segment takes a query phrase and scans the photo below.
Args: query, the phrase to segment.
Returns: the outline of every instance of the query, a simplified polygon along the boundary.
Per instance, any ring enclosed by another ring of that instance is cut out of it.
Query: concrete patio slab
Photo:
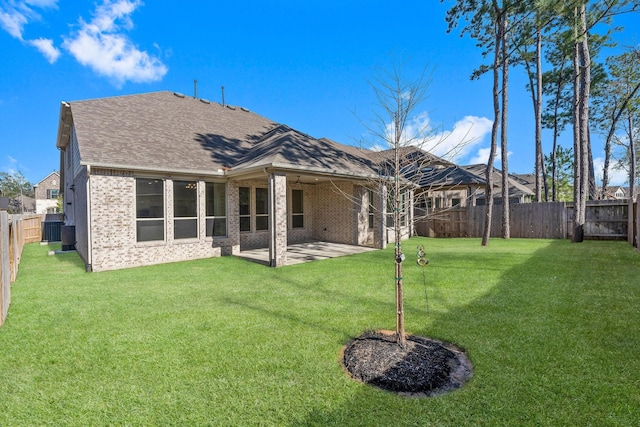
[[[376,250],[375,248],[366,247],[318,241],[287,245],[287,265],[291,265],[318,260],[334,258],[336,257],[361,253]],[[269,264],[269,248],[256,249],[241,251],[238,256],[249,260],[267,265]]]

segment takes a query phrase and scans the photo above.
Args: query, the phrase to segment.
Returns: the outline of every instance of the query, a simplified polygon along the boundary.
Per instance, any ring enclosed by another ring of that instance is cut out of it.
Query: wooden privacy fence
[[[7,315],[9,306],[11,299],[10,289],[11,285],[16,279],[20,262],[23,247],[25,243],[38,242],[41,240],[41,216],[37,215],[8,215],[7,212],[0,211],[0,283],[1,287],[0,298],[0,327],[4,322]]]
[[[560,202],[552,203],[527,203],[510,205],[510,236],[516,238],[537,238],[560,239],[571,238],[573,233],[573,205]],[[591,201],[587,203],[585,230],[585,239],[628,239],[633,245],[633,236],[637,236],[637,203],[632,204],[618,201]],[[448,209],[432,213],[428,219],[417,222],[415,228],[417,235],[436,237],[482,237],[487,206],[469,206],[460,208]],[[500,237],[502,224],[502,205],[494,205],[493,210],[491,232],[491,237]]]

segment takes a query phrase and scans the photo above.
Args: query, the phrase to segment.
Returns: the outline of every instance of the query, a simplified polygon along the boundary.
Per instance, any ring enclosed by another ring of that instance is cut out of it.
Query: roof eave
[[[232,177],[241,177],[244,175],[251,175],[258,171],[271,172],[276,170],[285,171],[290,171],[296,173],[303,173],[309,175],[331,176],[336,177],[354,179],[380,179],[381,177],[372,173],[373,174],[365,174],[357,172],[344,170],[294,165],[286,163],[273,162],[271,163],[265,164],[231,170],[226,173],[227,176]]]
[[[156,167],[143,167],[135,165],[130,165],[94,162],[86,162],[82,161],[79,163],[83,166],[89,166],[92,168],[97,168],[121,170],[143,173],[154,173],[175,174],[204,176],[217,177],[225,177],[225,169],[217,169],[216,171],[208,170],[201,170],[195,169],[191,170],[187,169],[171,169]]]
[[[68,143],[71,131],[71,128],[73,124],[73,120],[71,112],[71,107],[69,103],[62,101],[60,107],[60,117],[56,142],[56,148],[62,149],[66,147]]]

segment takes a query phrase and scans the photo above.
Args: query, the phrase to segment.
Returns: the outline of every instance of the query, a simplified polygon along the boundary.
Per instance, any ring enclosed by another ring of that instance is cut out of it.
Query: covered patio
[[[375,248],[327,242],[319,241],[307,242],[287,245],[286,265],[292,265],[306,262],[332,258],[366,252],[376,250]],[[260,263],[268,266],[270,257],[269,254],[269,248],[254,249],[241,251],[237,256],[251,261]]]

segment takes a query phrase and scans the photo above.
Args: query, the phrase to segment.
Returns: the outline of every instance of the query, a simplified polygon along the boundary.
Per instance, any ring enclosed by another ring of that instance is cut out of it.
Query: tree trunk
[[[582,30],[582,24],[579,28],[579,19],[582,20],[582,8],[579,12],[577,6],[574,10],[574,37],[573,60],[574,87],[573,124],[574,162],[574,227],[573,242],[582,242],[584,239],[584,231],[586,200],[584,196],[586,189],[585,182],[587,178],[583,179],[583,175],[586,169],[583,153],[584,149],[582,131],[582,121],[581,115],[584,111],[583,106],[583,97],[584,93],[581,85],[583,81],[581,70],[581,62],[583,51],[581,41],[585,36]]]
[[[611,152],[611,144],[616,128],[616,126],[622,114],[627,108],[628,103],[631,101],[640,88],[640,82],[635,85],[635,86],[631,92],[627,95],[617,111],[613,107],[611,122],[609,130],[605,142],[605,154],[602,189],[604,196],[604,193],[608,184],[608,170],[610,162]],[[633,138],[633,134],[631,132],[630,141],[631,142]],[[631,123],[632,124],[632,117],[630,117]]]
[[[580,196],[581,210],[580,224],[584,227],[586,220],[586,203],[589,192],[591,163],[589,136],[589,100],[591,79],[590,74],[590,57],[588,45],[588,40],[586,16],[586,4],[583,3],[580,7],[581,40],[579,45],[580,53],[580,110],[579,114],[580,126],[581,165],[582,169],[581,176],[581,192]]]
[[[635,197],[636,165],[636,154],[634,137],[633,128],[634,121],[633,120],[633,114],[630,109],[628,112],[628,134],[629,142],[630,158],[630,162],[629,193],[629,199],[633,201]]]
[[[501,30],[502,70],[502,101],[501,124],[501,154],[502,176],[502,239],[510,239],[510,217],[509,180],[508,157],[507,123],[508,109],[508,91],[509,63],[507,43],[507,32],[508,20],[506,11],[503,11],[502,19],[500,20]]]
[[[614,135],[616,123],[615,116],[615,109],[612,109],[612,118],[611,125],[608,132],[607,136],[605,140],[604,152],[605,156],[604,160],[603,171],[602,185],[601,194],[601,198],[605,200],[606,190],[608,183],[608,170],[610,166],[611,150],[611,141]]]
[[[534,109],[535,115],[535,151],[536,155],[535,172],[535,183],[536,201],[540,202],[542,198],[542,192],[543,182],[546,189],[546,184],[543,152],[542,147],[542,87],[543,83],[542,72],[542,59],[541,61],[542,51],[541,42],[542,38],[540,28],[536,28],[536,92]],[[544,199],[547,199],[546,194]]]
[[[493,93],[494,121],[492,127],[490,154],[485,172],[486,184],[485,196],[486,210],[482,242],[481,243],[482,246],[487,246],[490,237],[493,208],[493,167],[497,145],[498,128],[500,120],[499,82],[499,67],[501,31],[501,26],[496,22],[496,30],[494,51],[493,72]]]
[[[400,101],[402,94],[398,92],[397,99],[397,113],[395,117],[394,154],[394,210],[395,252],[395,271],[396,293],[396,336],[398,345],[404,349],[406,346],[406,340],[404,320],[403,286],[402,269],[401,230],[401,213],[400,184],[400,158],[399,154],[402,130],[399,116],[401,109]]]

